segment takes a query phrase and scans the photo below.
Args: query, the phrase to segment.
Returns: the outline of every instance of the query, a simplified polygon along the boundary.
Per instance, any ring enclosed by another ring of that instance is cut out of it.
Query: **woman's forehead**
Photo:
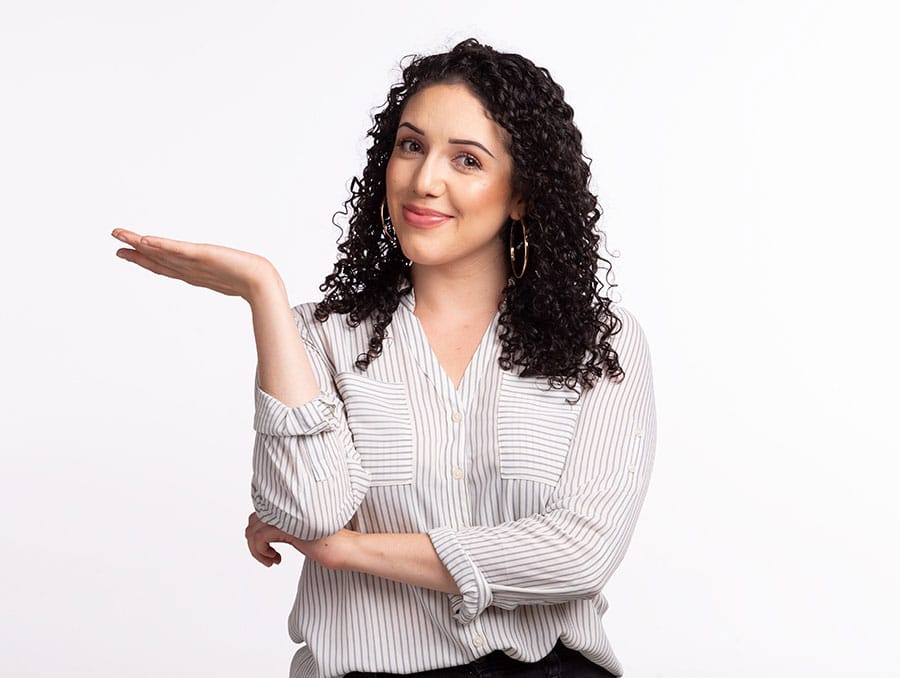
[[[412,124],[428,136],[446,137],[470,136],[477,133],[483,137],[496,142],[502,142],[504,138],[504,129],[491,119],[483,104],[465,84],[453,83],[441,83],[428,86],[411,96],[405,105],[400,120]]]

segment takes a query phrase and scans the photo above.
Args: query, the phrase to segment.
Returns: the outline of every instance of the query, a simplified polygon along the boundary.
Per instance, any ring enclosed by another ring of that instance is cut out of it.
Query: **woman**
[[[292,663],[291,676],[339,676],[372,672],[445,676],[497,671],[502,675],[622,675],[600,623],[607,604],[601,590],[624,554],[648,485],[656,430],[650,359],[644,335],[635,317],[600,294],[598,208],[571,108],[548,72],[519,55],[500,53],[470,38],[446,53],[413,59],[374,120],[367,166],[348,199],[349,233],[338,249],[343,255],[321,287],[325,300],[290,307],[280,276],[265,258],[227,248],[145,237],[118,228],[113,234],[131,246],[118,254],[150,270],[249,301],[258,354],[252,495],[254,508],[245,533],[252,556],[267,566],[281,562],[271,543],[288,542],[306,556],[289,628],[295,642],[305,642]]]

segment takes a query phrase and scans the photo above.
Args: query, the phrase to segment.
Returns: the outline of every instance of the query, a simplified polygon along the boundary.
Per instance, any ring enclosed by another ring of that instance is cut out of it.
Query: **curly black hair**
[[[385,105],[373,115],[366,168],[349,182],[351,196],[337,215],[349,216],[349,232],[337,250],[343,254],[319,288],[326,295],[313,314],[322,323],[333,313],[347,314],[346,322],[353,328],[373,315],[373,331],[367,352],[359,355],[355,365],[363,371],[381,353],[385,330],[403,295],[411,289],[410,264],[396,242],[385,237],[379,210],[386,193],[386,170],[406,100],[427,86],[440,83],[463,83],[481,102],[490,118],[508,132],[509,150],[513,162],[512,189],[524,197],[528,239],[527,269],[522,279],[509,278],[499,319],[502,350],[498,363],[505,371],[518,364],[523,376],[545,376],[551,388],[589,389],[606,368],[608,379],[625,375],[608,338],[620,331],[623,323],[610,309],[610,300],[601,294],[604,285],[597,275],[600,260],[606,264],[608,282],[611,265],[597,250],[605,235],[596,226],[603,212],[590,188],[590,159],[583,154],[581,133],[575,125],[573,108],[564,101],[564,91],[544,68],[515,53],[502,53],[469,37],[445,53],[414,57],[402,70],[402,80],[390,89]],[[510,228],[500,229],[505,248],[509,248]],[[521,262],[522,243],[517,243],[517,262]]]

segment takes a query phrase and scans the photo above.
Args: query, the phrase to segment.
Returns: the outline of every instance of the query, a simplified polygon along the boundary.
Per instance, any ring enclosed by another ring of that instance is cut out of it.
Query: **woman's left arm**
[[[305,556],[330,569],[358,571],[409,584],[458,595],[459,590],[453,578],[440,559],[427,533],[363,533],[343,529],[333,535],[314,541],[302,541],[292,544]]]
[[[447,593],[460,593],[450,574],[439,558],[427,533],[387,533],[365,534],[344,528],[329,536],[315,540],[301,540],[261,520],[255,512],[250,514],[245,534],[249,549],[254,558],[267,567],[281,563],[281,554],[272,547],[272,543],[287,543],[320,565],[330,569],[353,570]]]

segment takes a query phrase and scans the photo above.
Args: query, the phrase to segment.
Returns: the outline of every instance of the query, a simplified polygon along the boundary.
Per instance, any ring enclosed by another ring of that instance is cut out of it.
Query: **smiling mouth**
[[[430,228],[438,226],[451,219],[451,216],[431,211],[426,211],[420,212],[406,206],[402,208],[404,220],[410,225],[417,228]]]

